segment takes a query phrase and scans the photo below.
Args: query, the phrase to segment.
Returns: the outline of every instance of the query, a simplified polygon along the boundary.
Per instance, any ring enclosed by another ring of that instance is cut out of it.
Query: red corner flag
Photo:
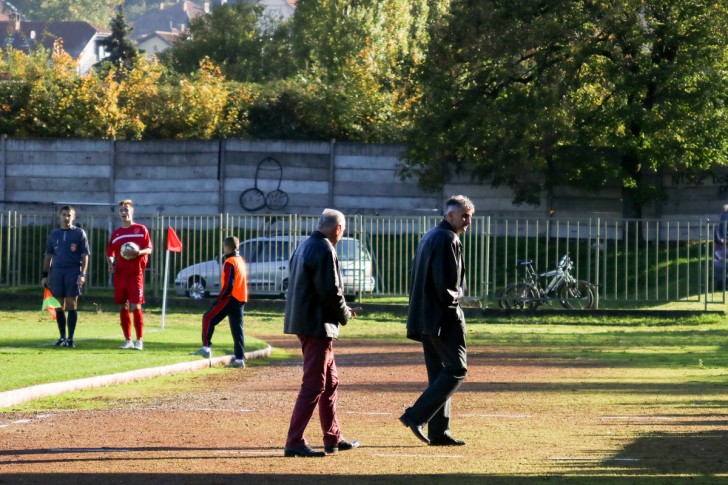
[[[171,252],[181,252],[183,248],[182,244],[174,230],[170,225],[168,228],[167,241],[167,245],[166,249]]]

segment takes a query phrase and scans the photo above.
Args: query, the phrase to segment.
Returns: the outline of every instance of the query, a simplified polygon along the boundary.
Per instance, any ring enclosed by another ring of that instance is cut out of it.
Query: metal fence
[[[726,274],[725,260],[714,262],[714,254],[725,250],[715,242],[716,221],[505,219],[477,216],[466,234],[462,236],[467,272],[468,295],[486,306],[494,306],[499,290],[521,278],[517,260],[531,259],[539,272],[553,269],[562,255],[568,253],[575,264],[575,277],[595,284],[598,307],[642,306],[662,302],[692,302],[707,310],[710,304],[725,303],[722,275]],[[234,234],[242,241],[262,236],[291,238],[292,246],[315,228],[318,215],[243,215],[221,214],[212,216],[166,216],[138,217],[137,221],[149,227],[155,247],[146,278],[149,294],[160,295],[165,284],[174,293],[174,279],[178,272],[195,264],[214,260],[221,252],[223,238]],[[410,265],[417,244],[424,233],[441,221],[439,216],[386,217],[354,215],[347,218],[347,235],[360,241],[370,258],[369,265],[374,285],[368,288],[358,282],[356,293],[394,297],[407,295]],[[57,215],[10,212],[0,214],[0,286],[26,286],[39,284],[44,249],[48,233],[59,224]],[[112,286],[104,259],[105,247],[111,232],[118,223],[117,214],[85,214],[79,211],[76,223],[87,231],[92,249],[87,291]],[[183,252],[171,254],[169,281],[164,281],[166,230],[172,226],[185,246]]]

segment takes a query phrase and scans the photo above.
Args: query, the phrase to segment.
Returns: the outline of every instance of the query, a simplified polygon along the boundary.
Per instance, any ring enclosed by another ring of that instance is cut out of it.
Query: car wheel
[[[199,277],[195,277],[188,282],[187,295],[193,299],[201,299],[207,296],[205,280]]]
[[[281,289],[282,291],[281,296],[284,300],[285,299],[287,298],[288,284],[289,284],[288,279],[284,279],[282,282]]]

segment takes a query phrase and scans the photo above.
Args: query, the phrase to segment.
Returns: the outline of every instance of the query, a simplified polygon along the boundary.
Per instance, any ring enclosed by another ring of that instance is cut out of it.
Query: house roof
[[[9,21],[15,17],[19,17],[19,13],[17,9],[11,4],[2,0],[0,0],[0,21]]]
[[[95,27],[88,23],[83,21],[55,22],[19,22],[19,26],[14,22],[0,21],[0,46],[12,45],[13,48],[27,52],[41,45],[50,50],[53,48],[54,42],[58,39],[63,39],[63,49],[76,60],[96,34],[109,35],[108,31]]]
[[[141,37],[136,41],[140,44],[155,37],[159,38],[171,46],[180,36],[180,32],[173,32],[157,31],[153,33],[145,35]]]
[[[160,3],[160,8],[147,13],[134,21],[132,25],[133,29],[130,36],[135,39],[139,39],[147,35],[153,34],[158,31],[167,32],[181,31],[185,29],[189,26],[190,21],[204,14],[204,9],[199,5],[190,1],[184,1],[170,5]]]

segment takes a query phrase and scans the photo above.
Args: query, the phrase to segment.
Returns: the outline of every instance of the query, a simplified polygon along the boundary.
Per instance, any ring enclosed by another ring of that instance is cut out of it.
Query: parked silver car
[[[292,251],[306,238],[298,236],[273,236],[254,238],[241,242],[239,249],[240,255],[245,259],[248,273],[248,286],[250,295],[284,295],[288,284],[288,265]],[[372,292],[376,286],[372,273],[372,259],[369,251],[362,247],[359,240],[345,236],[336,247],[342,271],[342,276],[345,293],[349,295],[365,292]],[[188,296],[196,299],[219,294],[220,290],[220,255],[215,259],[192,265],[181,270],[175,278],[175,291],[178,296]]]

